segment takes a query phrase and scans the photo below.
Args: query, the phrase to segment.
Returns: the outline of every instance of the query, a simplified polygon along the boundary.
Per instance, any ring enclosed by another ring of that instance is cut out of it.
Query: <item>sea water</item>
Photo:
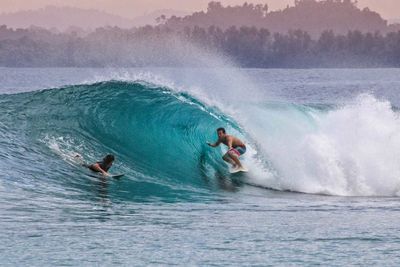
[[[183,265],[219,266],[370,265],[398,266],[400,243],[400,121],[398,108],[400,104],[400,69],[366,69],[280,70],[217,68],[71,69],[20,69],[0,68],[0,262],[1,266],[108,265]],[[247,174],[231,175],[220,157],[227,150],[223,147],[214,149],[207,146],[206,141],[215,141],[217,127],[223,127],[246,142],[248,148],[242,162],[251,170]],[[113,153],[117,158],[110,172],[126,174],[122,179],[103,179],[89,176],[86,170],[74,161],[74,155],[81,154],[86,162],[95,162],[108,153]]]

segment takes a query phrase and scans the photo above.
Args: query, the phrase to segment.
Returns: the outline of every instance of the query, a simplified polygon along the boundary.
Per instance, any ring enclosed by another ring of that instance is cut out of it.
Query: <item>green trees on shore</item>
[[[126,67],[153,66],[199,65],[188,60],[183,63],[175,58],[178,50],[186,54],[195,52],[188,51],[188,47],[192,44],[212,53],[222,54],[231,58],[243,67],[258,67],[262,68],[289,67],[295,68],[310,67],[400,67],[400,32],[394,32],[383,35],[378,32],[372,33],[363,33],[359,31],[351,31],[344,35],[336,34],[331,31],[324,31],[319,38],[315,40],[306,32],[299,30],[290,31],[286,34],[272,33],[265,29],[258,29],[254,27],[231,27],[225,30],[212,26],[207,29],[198,27],[186,28],[181,32],[177,32],[163,28],[149,26],[144,28],[129,30],[124,30],[117,28],[100,28],[85,37],[80,37],[73,34],[53,34],[49,32],[27,30],[23,33],[0,26],[0,66],[15,67],[95,67],[118,66]]]

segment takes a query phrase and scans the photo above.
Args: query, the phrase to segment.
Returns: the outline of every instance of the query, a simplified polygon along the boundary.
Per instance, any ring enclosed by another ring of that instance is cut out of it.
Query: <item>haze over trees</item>
[[[17,67],[131,67],[154,66],[179,66],[183,65],[200,66],[208,63],[200,60],[205,53],[225,55],[244,67],[280,67],[284,68],[333,67],[400,67],[400,28],[396,25],[389,25],[376,13],[366,9],[362,10],[358,9],[355,3],[349,0],[297,0],[294,7],[289,7],[281,11],[269,12],[266,5],[245,4],[233,7],[223,7],[219,2],[210,2],[207,12],[199,12],[183,18],[171,17],[160,17],[158,26],[148,26],[139,28],[123,29],[116,27],[107,27],[99,28],[88,34],[83,35],[74,30],[64,33],[56,33],[37,27],[26,29],[13,29],[6,26],[0,26],[0,66]],[[201,46],[202,55],[198,55]]]
[[[278,11],[269,12],[268,5],[257,5],[245,3],[241,6],[223,6],[218,2],[210,2],[206,12],[197,12],[191,15],[182,18],[174,17],[169,18],[165,23],[167,27],[177,30],[181,30],[186,27],[197,27],[207,28],[211,26],[217,26],[223,30],[233,26],[239,27],[243,26],[247,26],[267,29],[271,32],[287,33],[290,30],[295,30],[299,29],[307,32],[313,37],[318,38],[323,31],[330,30],[337,34],[345,34],[349,31],[354,30],[358,30],[362,32],[372,32],[379,31],[382,33],[388,32],[388,26],[387,21],[383,20],[379,14],[366,8],[362,10],[356,7],[356,2],[351,0],[327,0],[323,1],[309,0],[295,0],[295,5]]]
[[[91,29],[93,30],[99,27],[112,26],[117,26],[121,28],[129,28],[147,25],[148,24],[156,24],[156,18],[162,15],[168,16],[182,14],[184,13],[177,11],[167,9],[161,10],[157,10],[148,14],[137,17],[133,19],[129,19],[119,16],[104,12],[91,9],[83,9],[72,7],[65,7],[47,6],[43,8],[35,10],[29,10],[0,14],[0,24],[4,24],[14,28],[27,28],[33,26],[45,28],[55,32],[64,31],[71,28],[73,29],[79,27],[81,32],[86,32]]]

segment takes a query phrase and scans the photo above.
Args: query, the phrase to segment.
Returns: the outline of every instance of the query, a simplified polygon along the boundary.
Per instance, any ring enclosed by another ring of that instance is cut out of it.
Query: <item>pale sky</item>
[[[170,9],[182,11],[195,11],[204,10],[210,0],[67,0],[69,1],[61,0],[0,0],[0,13],[18,11],[16,10],[36,9],[44,7],[48,5],[61,6],[71,6],[88,9],[95,9],[122,16],[128,18],[132,18],[161,9]],[[360,7],[368,6],[372,10],[379,12],[385,19],[400,18],[400,0],[358,0]],[[271,10],[284,8],[288,4],[293,5],[294,0],[219,0],[225,5],[240,5],[246,1],[250,3],[268,3]]]

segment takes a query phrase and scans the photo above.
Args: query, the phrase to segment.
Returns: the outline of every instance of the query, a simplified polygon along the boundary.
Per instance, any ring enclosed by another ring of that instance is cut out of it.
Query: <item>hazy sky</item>
[[[89,9],[96,9],[123,16],[128,18],[132,18],[159,9],[171,9],[185,11],[196,11],[205,9],[211,0],[67,0],[69,1],[61,0],[0,0],[0,12],[11,12],[23,9],[37,9],[47,5],[64,6],[72,6]],[[358,0],[360,7],[368,6],[372,9],[380,13],[385,19],[396,18],[400,18],[400,0]],[[283,8],[288,4],[292,5],[294,0],[246,0],[251,3],[268,3],[271,10]],[[233,5],[242,4],[245,0],[219,0],[225,5]]]

